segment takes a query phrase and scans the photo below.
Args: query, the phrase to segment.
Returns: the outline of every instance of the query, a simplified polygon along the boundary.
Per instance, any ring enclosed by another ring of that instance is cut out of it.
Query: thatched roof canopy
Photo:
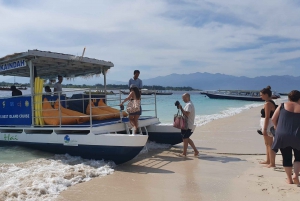
[[[66,54],[43,51],[35,50],[29,50],[26,52],[16,53],[0,58],[0,75],[27,77],[30,77],[30,70],[28,66],[28,62],[32,60],[32,63],[35,67],[39,77],[47,79],[57,77],[58,74],[64,77],[70,78],[79,76],[88,77],[88,76],[100,74],[106,71],[115,65],[111,62],[100,60],[84,57],[80,57],[72,55]]]

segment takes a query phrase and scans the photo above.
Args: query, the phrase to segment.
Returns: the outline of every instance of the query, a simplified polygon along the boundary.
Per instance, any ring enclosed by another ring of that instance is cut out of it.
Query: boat
[[[171,92],[158,90],[154,93],[157,95],[171,95],[174,93]]]
[[[0,91],[11,91],[11,88],[9,87],[0,87]],[[17,89],[22,90],[27,90],[27,87],[25,86],[19,86],[21,87],[17,87]]]
[[[205,95],[210,98],[215,99],[227,99],[236,100],[255,101],[263,101],[260,96],[260,91],[256,90],[217,90],[215,91],[201,91],[200,94]],[[273,99],[276,99],[281,97],[274,93],[272,96]]]
[[[288,96],[289,93],[279,93],[279,95],[286,96]]]
[[[98,106],[102,100],[107,105],[112,98],[107,99],[107,94],[92,94],[90,89],[80,89],[65,91],[55,94],[43,93],[43,84],[45,79],[51,79],[57,76],[57,72],[65,77],[76,77],[103,74],[104,82],[104,89],[106,92],[106,72],[114,66],[112,62],[60,53],[36,50],[27,50],[29,51],[17,53],[0,58],[0,75],[5,76],[12,76],[29,77],[31,94],[27,95],[10,97],[4,97],[0,98],[1,107],[0,114],[0,146],[21,146],[57,154],[68,154],[74,156],[81,156],[82,158],[99,160],[103,159],[113,161],[117,164],[125,163],[137,156],[144,147],[148,139],[159,143],[176,144],[182,142],[180,130],[172,127],[171,125],[161,125],[157,116],[156,105],[156,100],[153,106],[154,115],[142,116],[139,119],[139,134],[131,135],[128,125],[128,117],[123,117],[123,110],[112,115],[120,114],[119,116],[101,120],[95,120],[95,118],[107,118],[107,113],[101,114],[93,114],[99,109],[104,109],[109,106]],[[122,97],[114,97],[116,104],[110,107],[118,107]],[[79,115],[65,114],[65,110]],[[77,122],[74,123],[66,123],[74,120]],[[66,94],[73,94],[68,98]],[[59,114],[53,117],[52,113]],[[149,112],[144,109],[143,113]],[[157,98],[154,96],[148,98]],[[80,119],[85,121],[79,122]]]
[[[205,95],[210,98],[215,99],[228,99],[237,100],[256,101],[263,101],[260,96],[259,91],[247,90],[217,90],[215,91],[201,91],[200,94]]]
[[[146,89],[141,89],[141,95],[152,95],[155,93],[153,91]],[[129,91],[127,91],[121,90],[120,92],[125,95],[128,95],[129,93]]]
[[[116,94],[112,91],[106,91],[106,92],[102,90],[98,90],[94,91],[90,91],[92,92],[86,91],[83,93],[90,94],[88,93],[95,94],[105,94],[110,95],[114,95]]]

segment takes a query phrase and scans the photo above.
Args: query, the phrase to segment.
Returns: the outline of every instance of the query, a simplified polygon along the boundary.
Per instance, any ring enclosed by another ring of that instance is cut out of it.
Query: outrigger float
[[[0,58],[0,75],[11,76],[29,77],[31,93],[28,95],[0,98],[1,103],[0,118],[0,146],[23,146],[57,154],[63,154],[67,153],[74,156],[80,156],[84,158],[100,160],[100,159],[111,160],[118,164],[126,162],[134,158],[144,147],[148,139],[159,143],[176,144],[182,142],[180,131],[170,125],[161,125],[157,117],[156,106],[156,95],[154,98],[154,103],[151,110],[151,100],[143,97],[142,101],[143,113],[154,113],[154,115],[145,116],[141,116],[139,120],[140,134],[131,135],[128,126],[128,117],[122,117],[125,113],[112,107],[118,107],[121,101],[121,95],[117,98],[112,99],[106,94],[93,94],[90,89],[65,91],[56,94],[42,93],[44,80],[56,78],[58,74],[68,78],[72,78],[80,76],[88,76],[102,74],[104,79],[104,91],[106,91],[106,71],[114,66],[112,62],[58,53],[35,50],[29,50],[26,52],[17,53]]]

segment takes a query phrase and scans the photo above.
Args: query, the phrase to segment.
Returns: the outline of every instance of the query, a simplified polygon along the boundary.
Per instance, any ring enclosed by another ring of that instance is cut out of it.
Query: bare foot
[[[270,162],[266,161],[260,161],[259,164],[270,164]]]
[[[293,184],[293,181],[289,181],[289,179],[286,179],[286,183],[289,184]]]
[[[292,179],[294,184],[299,184],[300,183],[298,178],[297,177],[293,177]]]
[[[186,158],[187,156],[183,154],[177,154],[177,156],[181,157]]]
[[[268,165],[264,166],[268,168],[275,167],[277,166],[270,164]]]
[[[194,153],[195,158],[196,157],[199,156],[199,151],[198,151]]]

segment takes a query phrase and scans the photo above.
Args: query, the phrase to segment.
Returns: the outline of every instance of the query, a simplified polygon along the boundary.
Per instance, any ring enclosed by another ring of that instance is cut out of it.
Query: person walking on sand
[[[195,113],[195,109],[193,104],[191,100],[190,99],[190,94],[186,93],[182,95],[182,99],[186,104],[184,108],[179,104],[178,108],[180,109],[184,116],[185,115],[187,117],[188,121],[188,129],[186,130],[181,130],[181,134],[183,139],[183,153],[179,156],[185,157],[187,156],[187,152],[188,144],[193,148],[194,152],[194,156],[198,156],[199,154],[199,152],[195,146],[193,141],[189,138],[192,134],[193,133],[192,130],[194,126]]]
[[[282,102],[281,107],[278,107],[275,112],[272,119],[275,129],[275,137],[273,145],[272,144],[272,149],[277,152],[278,149],[280,149],[282,156],[283,162],[283,166],[285,170],[287,177],[286,183],[291,184],[299,184],[300,159],[300,92],[296,90],[292,90],[288,95],[289,102],[283,103]],[[294,164],[292,162],[292,152],[294,152],[294,158],[295,156]],[[294,166],[294,173],[292,177],[292,168]]]
[[[272,149],[271,147],[273,143],[273,136],[270,130],[270,129],[273,125],[272,121],[271,119],[274,113],[276,105],[272,99],[272,93],[271,88],[272,87],[268,86],[267,87],[262,89],[260,92],[260,96],[265,102],[264,107],[265,108],[261,109],[261,118],[260,123],[265,143],[266,147],[266,161],[263,161],[259,163],[262,164],[266,164],[266,167],[270,168],[271,167],[275,167],[275,158],[276,154]]]

